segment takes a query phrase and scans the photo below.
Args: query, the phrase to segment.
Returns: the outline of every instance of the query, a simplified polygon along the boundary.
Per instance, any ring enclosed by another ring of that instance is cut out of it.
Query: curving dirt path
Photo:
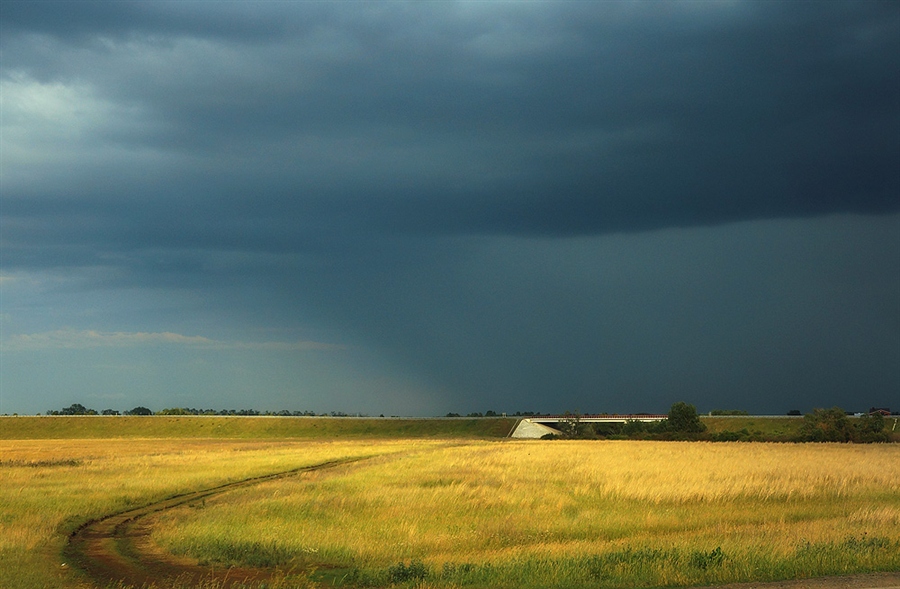
[[[361,461],[368,458],[353,458],[332,461],[282,472],[250,478],[172,497],[161,501],[87,522],[72,533],[63,552],[68,564],[82,570],[101,586],[121,584],[125,586],[144,587],[163,587],[174,584],[185,587],[204,586],[227,588],[235,586],[250,586],[284,573],[276,570],[243,568],[217,568],[213,566],[201,566],[188,559],[182,559],[160,551],[150,540],[150,516],[169,509],[243,487],[303,473],[331,468]]]

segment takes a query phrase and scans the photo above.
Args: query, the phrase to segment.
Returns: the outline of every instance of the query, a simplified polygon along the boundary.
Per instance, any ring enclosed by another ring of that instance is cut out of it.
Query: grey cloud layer
[[[305,374],[315,374],[328,400],[342,371],[381,396],[402,382],[396,397],[451,398],[444,410],[487,409],[458,404],[496,400],[509,409],[591,409],[579,401],[597,394],[620,398],[609,410],[665,410],[673,391],[714,404],[720,391],[762,399],[756,407],[779,410],[788,392],[848,394],[858,383],[879,394],[897,390],[900,344],[898,227],[900,195],[900,6],[895,2],[251,2],[4,2],[0,14],[2,104],[0,234],[3,275],[38,277],[9,283],[2,317],[21,334],[176,333],[222,341],[325,341],[348,346],[323,368],[310,359],[274,377],[288,396]],[[552,390],[562,390],[557,407],[543,404]],[[620,401],[632,393],[646,404],[638,407]]]
[[[834,212],[889,212],[900,206],[900,81],[900,10],[890,3],[801,3],[535,4],[340,5],[312,4],[9,2],[3,12],[4,83],[62,83],[99,111],[75,113],[88,121],[65,162],[5,159],[5,232],[12,247],[44,228],[69,244],[84,239],[102,247],[195,246],[303,250],[340,226],[345,233],[388,230],[453,233],[586,234]],[[64,221],[71,204],[110,220],[99,227]],[[12,125],[28,116],[5,108]],[[150,232],[133,231],[139,219],[149,222]]]

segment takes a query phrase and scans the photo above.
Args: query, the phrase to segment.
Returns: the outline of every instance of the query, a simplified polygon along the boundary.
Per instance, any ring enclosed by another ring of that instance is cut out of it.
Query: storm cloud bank
[[[368,371],[387,373],[372,390],[403,389],[421,412],[487,397],[508,406],[518,395],[539,404],[551,387],[572,392],[563,403],[574,406],[601,389],[610,401],[623,394],[659,407],[669,398],[656,390],[701,388],[706,399],[741,382],[744,397],[765,388],[766,408],[788,389],[814,395],[825,358],[844,358],[827,371],[836,402],[862,379],[879,399],[900,387],[900,312],[898,305],[900,175],[900,7],[892,2],[430,3],[8,2],[0,13],[2,64],[2,260],[5,338],[59,332],[176,333],[221,340],[228,324],[236,341],[281,329],[279,346],[315,337],[368,358],[328,368],[317,383],[353,372],[352,386],[365,390]],[[795,349],[804,362],[761,362],[731,369],[748,337],[754,349]],[[861,269],[865,280],[831,300],[819,298],[820,277],[842,284]],[[281,366],[274,378],[284,390],[304,376]],[[641,372],[642,358],[669,351],[672,361]],[[107,315],[85,313],[97,296],[109,298]],[[673,365],[710,375],[701,387]],[[866,359],[856,361],[845,344],[852,333]],[[794,290],[773,300],[760,283]],[[689,281],[693,260],[713,270]],[[788,308],[810,317],[792,328]]]

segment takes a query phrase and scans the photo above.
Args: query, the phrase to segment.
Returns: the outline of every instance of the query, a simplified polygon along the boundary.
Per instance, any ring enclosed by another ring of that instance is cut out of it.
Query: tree
[[[800,441],[817,442],[850,442],[854,440],[855,429],[852,425],[844,410],[838,407],[834,407],[830,409],[816,409],[811,413],[805,415],[803,424],[800,428],[798,434]]]
[[[61,415],[88,415],[90,410],[86,408],[82,405],[78,403],[74,403],[68,407],[63,409],[60,412]]]
[[[682,402],[678,402],[672,405],[668,414],[667,429],[672,432],[681,433],[701,433],[706,431],[706,427],[700,420],[696,410],[695,406]]]
[[[861,416],[856,424],[856,434],[855,441],[864,443],[883,442],[887,442],[889,439],[888,433],[883,429],[885,424],[883,415],[879,412],[872,412],[874,413],[865,414]]]
[[[568,411],[566,411],[563,418],[558,421],[556,429],[562,432],[567,437],[577,437],[580,429],[580,415],[577,411],[573,414]]]
[[[144,416],[151,415],[154,413],[149,409],[145,407],[139,406],[129,411],[125,411],[126,415],[135,415]]]

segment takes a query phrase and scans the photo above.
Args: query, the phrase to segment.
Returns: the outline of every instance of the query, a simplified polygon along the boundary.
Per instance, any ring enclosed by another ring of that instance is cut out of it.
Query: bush
[[[401,562],[388,569],[388,576],[391,583],[400,583],[408,581],[425,579],[428,575],[428,569],[421,561],[413,560],[408,566]]]
[[[804,415],[804,424],[800,427],[799,437],[802,441],[817,442],[850,442],[853,437],[853,429],[845,412],[837,406],[830,409],[816,409],[811,413]]]
[[[856,433],[856,437],[855,441],[862,443],[870,443],[885,442],[889,441],[889,436],[887,431],[885,431],[885,422],[882,414],[877,412],[861,416],[855,425]]]
[[[720,547],[718,547],[710,552],[696,551],[692,552],[690,558],[690,564],[697,568],[705,570],[710,568],[719,566],[725,561],[726,557]]]
[[[719,442],[746,441],[750,439],[751,435],[749,431],[745,428],[738,431],[723,431],[712,435],[712,440]]]
[[[634,437],[645,433],[647,430],[645,423],[638,420],[627,420],[623,425],[621,431],[625,436]]]
[[[850,442],[865,443],[884,442],[888,441],[888,434],[884,430],[884,420],[882,415],[874,414],[861,416],[856,423],[852,423],[845,411],[838,407],[834,407],[830,409],[816,409],[811,413],[804,416],[804,422],[800,429],[798,436],[798,441],[809,442]]]

